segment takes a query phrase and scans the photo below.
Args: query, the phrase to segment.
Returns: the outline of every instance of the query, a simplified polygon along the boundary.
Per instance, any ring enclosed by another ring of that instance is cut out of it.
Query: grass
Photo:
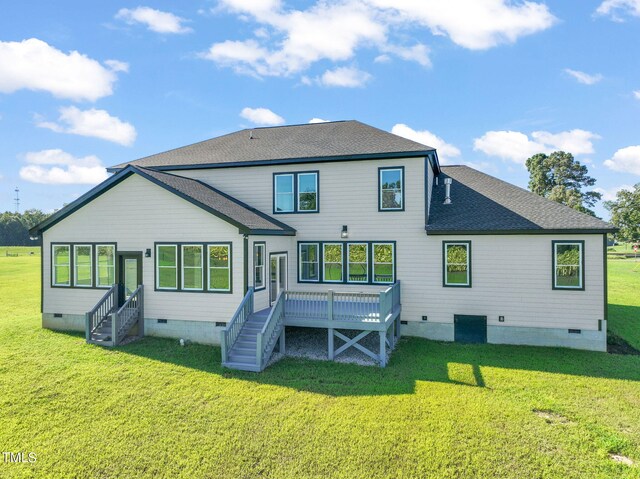
[[[0,464],[0,478],[274,477],[283,478],[330,477],[388,477],[639,478],[640,469],[640,357],[547,348],[443,343],[403,338],[387,369],[287,358],[258,375],[221,369],[219,348],[196,345],[179,348],[177,341],[149,338],[112,351],[85,344],[82,334],[55,332],[41,329],[39,315],[39,257],[9,258],[0,256],[0,451],[37,453],[36,464]],[[611,328],[631,342],[640,340],[639,273],[633,272],[633,262],[618,262],[610,268]],[[636,463],[632,467],[612,460],[610,454],[624,455]]]

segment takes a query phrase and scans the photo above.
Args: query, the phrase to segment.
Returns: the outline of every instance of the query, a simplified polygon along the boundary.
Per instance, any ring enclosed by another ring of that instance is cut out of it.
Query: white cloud
[[[602,201],[611,201],[615,200],[618,192],[624,190],[631,191],[635,190],[633,186],[624,184],[620,186],[614,187],[607,189],[598,187],[593,190],[602,194]]]
[[[240,114],[241,117],[246,119],[257,125],[270,126],[275,126],[284,124],[286,120],[269,109],[263,108],[253,108],[245,107]]]
[[[635,146],[631,146],[617,150],[612,157],[604,162],[605,166],[615,171],[640,175],[640,145]]]
[[[58,122],[37,121],[37,126],[49,129],[56,132],[74,134],[91,137],[95,137],[114,142],[122,145],[129,146],[133,144],[137,135],[135,128],[130,123],[124,122],[118,118],[110,115],[107,111],[95,109],[81,110],[74,106],[61,108]]]
[[[134,9],[123,8],[118,11],[115,18],[120,19],[129,24],[133,24],[137,23],[144,24],[150,30],[159,33],[182,34],[191,32],[192,29],[183,25],[186,20],[171,13],[158,10],[148,7],[141,6]]]
[[[513,43],[520,37],[548,29],[558,21],[545,4],[526,1],[518,5],[508,0],[394,0],[369,0],[374,6],[396,12],[399,18],[395,20],[410,23],[418,23],[429,28],[434,35],[446,35],[455,43],[465,48],[476,50],[491,48],[504,43]]]
[[[11,93],[23,89],[48,92],[57,97],[70,99],[78,101],[85,100],[94,101],[113,93],[113,85],[117,78],[112,68],[106,68],[98,62],[76,51],[72,51],[67,54],[38,39],[33,38],[20,42],[0,42],[0,93]]]
[[[341,67],[334,69],[325,71],[317,81],[324,86],[333,87],[343,87],[352,88],[364,86],[371,78],[370,74],[352,67]]]
[[[29,164],[21,168],[19,172],[20,177],[25,181],[42,184],[97,184],[109,177],[99,158],[94,155],[78,158],[60,149],[49,149],[25,154],[24,161]]]
[[[639,100],[640,100],[640,90],[637,90],[633,92],[634,97]]]
[[[575,79],[580,83],[588,85],[592,85],[601,81],[603,77],[601,74],[588,74],[584,72],[567,68],[565,68],[564,71]]]
[[[331,120],[320,119],[322,118],[320,118],[315,117],[308,121],[309,124],[322,123],[328,122]]]
[[[531,133],[531,138],[522,132],[514,131],[488,131],[482,137],[474,139],[474,150],[483,152],[488,155],[497,157],[517,163],[524,164],[526,159],[537,153],[548,153],[559,150],[566,151],[574,155],[589,154],[594,152],[592,140],[601,138],[596,134],[582,129],[574,129],[553,134],[542,130]]]
[[[604,0],[599,6],[596,11],[596,15],[603,15],[610,16],[612,20],[619,21],[623,21],[621,14],[627,14],[633,16],[640,17],[640,0]]]
[[[116,60],[106,60],[104,63],[114,72],[123,72],[128,73],[129,71],[129,65],[128,63]]]
[[[429,57],[430,49],[424,44],[419,43],[409,47],[405,47],[397,45],[388,45],[381,48],[385,51],[393,54],[404,60],[417,62],[419,64],[425,67],[429,67],[433,66]],[[385,55],[380,55],[373,60],[376,62],[383,62],[391,59],[387,55],[387,59],[381,58]]]
[[[439,160],[444,164],[450,163],[452,159],[460,156],[461,152],[456,146],[448,143],[441,138],[427,130],[423,130],[421,131],[415,130],[404,124],[395,124],[392,129],[391,132],[396,135],[404,137],[431,147],[436,148]]]

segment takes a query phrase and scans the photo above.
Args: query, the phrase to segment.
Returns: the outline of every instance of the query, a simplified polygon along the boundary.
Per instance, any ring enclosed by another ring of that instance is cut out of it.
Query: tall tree
[[[634,186],[634,191],[622,190],[617,192],[615,201],[606,201],[603,206],[611,212],[611,223],[620,230],[616,235],[620,240],[627,241],[640,241],[640,182]]]
[[[587,214],[596,215],[591,209],[601,198],[601,194],[595,191],[582,191],[586,188],[592,186],[597,182],[595,178],[589,176],[587,167],[575,159],[571,153],[557,151],[548,155],[543,153],[536,154],[526,160],[526,166],[530,175],[529,188],[532,192]]]
[[[11,212],[0,213],[0,246],[25,246],[38,245],[37,241],[30,240],[29,229],[44,220],[48,215],[39,210],[32,209],[26,210],[23,214]]]

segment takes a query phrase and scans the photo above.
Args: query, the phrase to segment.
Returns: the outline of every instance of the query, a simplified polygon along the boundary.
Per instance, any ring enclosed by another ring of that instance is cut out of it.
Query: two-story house
[[[42,321],[45,328],[85,330],[87,341],[107,345],[119,344],[126,336],[156,335],[222,345],[223,362],[230,367],[261,371],[277,344],[284,350],[286,325],[326,328],[329,358],[354,346],[385,365],[387,352],[401,334],[448,341],[524,344],[606,350],[606,234],[613,230],[609,224],[543,198],[466,166],[440,166],[435,149],[355,121],[346,121],[245,130],[111,167],[114,175],[31,230],[42,240]],[[369,334],[378,334],[380,347],[373,351],[359,344]]]

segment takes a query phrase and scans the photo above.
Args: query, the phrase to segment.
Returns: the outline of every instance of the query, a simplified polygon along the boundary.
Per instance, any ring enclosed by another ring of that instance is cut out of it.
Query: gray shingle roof
[[[184,167],[190,165],[228,166],[234,164],[251,164],[257,162],[271,162],[306,159],[319,159],[353,157],[362,157],[389,154],[399,156],[403,153],[415,156],[423,156],[433,148],[356,121],[332,122],[276,127],[247,129],[147,157],[113,166],[110,170],[120,169],[129,164],[137,166],[159,168],[175,166]]]
[[[603,233],[615,230],[610,224],[534,194],[528,191],[466,166],[443,166],[438,185],[434,187],[427,228],[427,234],[467,234],[510,233],[583,232]],[[451,193],[451,204],[444,205],[445,194],[444,177],[452,178]]]
[[[203,206],[218,216],[250,231],[255,234],[261,231],[284,234],[292,234],[296,231],[287,225],[201,181],[172,174],[131,166],[135,172],[154,179],[182,197],[195,203],[199,206]]]

